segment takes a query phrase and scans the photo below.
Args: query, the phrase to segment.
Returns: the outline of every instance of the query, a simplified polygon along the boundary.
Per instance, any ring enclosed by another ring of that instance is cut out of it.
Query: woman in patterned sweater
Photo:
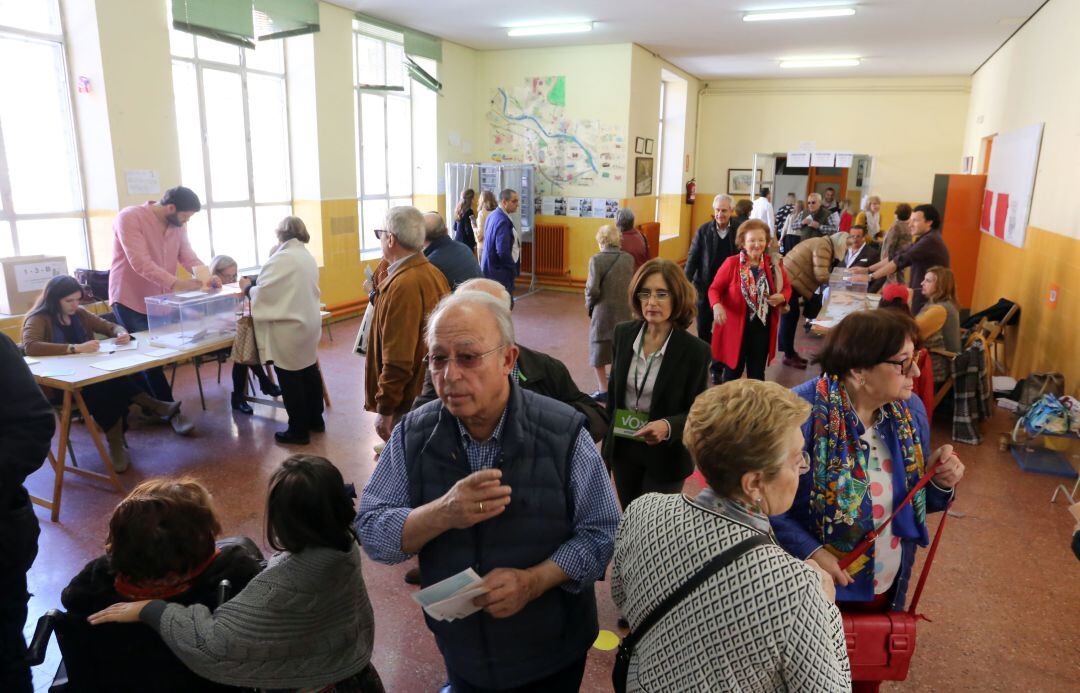
[[[634,501],[626,511],[616,542],[612,580],[612,598],[635,630],[655,608],[710,560],[748,538],[772,536],[768,516],[788,510],[807,462],[800,427],[811,410],[807,404],[778,384],[747,379],[727,382],[700,394],[689,411],[683,441],[708,484],[697,496],[647,494]],[[850,672],[840,614],[832,602],[831,583],[814,565],[796,559],[773,542],[753,548],[708,578],[645,633],[634,650],[627,678],[627,691],[739,690],[744,691],[849,691]]]

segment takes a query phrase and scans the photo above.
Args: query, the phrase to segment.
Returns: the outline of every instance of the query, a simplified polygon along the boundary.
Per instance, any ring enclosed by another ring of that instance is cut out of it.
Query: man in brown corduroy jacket
[[[384,229],[376,232],[380,239],[384,259],[389,263],[387,276],[379,283],[366,359],[365,409],[377,413],[376,431],[383,441],[388,439],[396,422],[407,412],[422,389],[424,378],[424,361],[427,351],[424,335],[428,316],[442,297],[450,292],[444,275],[420,252],[425,238],[424,217],[415,207],[401,206],[389,209]]]

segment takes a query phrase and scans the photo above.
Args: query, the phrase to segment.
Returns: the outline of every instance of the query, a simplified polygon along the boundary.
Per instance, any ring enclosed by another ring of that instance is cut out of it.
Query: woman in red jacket
[[[712,358],[724,365],[722,382],[740,378],[745,367],[748,377],[763,380],[766,366],[774,356],[781,308],[790,299],[791,289],[781,262],[775,264],[767,251],[769,228],[762,220],[749,220],[738,227],[735,241],[741,252],[726,259],[717,272],[709,290],[709,300],[713,310],[715,324],[712,336]]]

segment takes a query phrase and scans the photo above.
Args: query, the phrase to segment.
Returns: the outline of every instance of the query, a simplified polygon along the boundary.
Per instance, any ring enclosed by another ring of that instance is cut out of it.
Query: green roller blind
[[[255,48],[258,40],[275,39],[319,31],[319,13],[317,0],[172,0],[173,24],[176,29],[249,48]]]
[[[437,93],[441,93],[442,84],[419,66],[412,58],[406,57],[406,67],[411,77],[419,83]]]
[[[276,39],[319,31],[319,10],[317,0],[254,0],[254,17],[255,33],[258,40]]]
[[[442,58],[441,38],[398,25],[388,21],[360,13],[356,13],[356,19],[363,23],[375,26],[392,33],[401,35],[405,51],[407,55],[430,59],[439,62]]]
[[[251,0],[172,0],[173,24],[176,29],[218,40],[250,48],[254,48],[254,25]]]

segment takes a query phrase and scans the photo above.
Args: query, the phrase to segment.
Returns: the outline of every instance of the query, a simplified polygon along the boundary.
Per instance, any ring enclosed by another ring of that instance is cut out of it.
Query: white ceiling
[[[360,11],[476,49],[496,49],[636,42],[690,73],[704,79],[851,76],[967,75],[975,71],[1021,24],[1043,4],[1044,0],[821,0],[545,0],[535,3],[491,2],[487,0],[332,0],[334,4]],[[745,11],[836,4],[856,6],[855,17],[747,23],[740,20]],[[523,23],[553,23],[570,20],[596,22],[589,34],[509,38],[505,28]],[[862,58],[862,65],[852,68],[781,70],[777,63],[782,57],[851,56]]]

